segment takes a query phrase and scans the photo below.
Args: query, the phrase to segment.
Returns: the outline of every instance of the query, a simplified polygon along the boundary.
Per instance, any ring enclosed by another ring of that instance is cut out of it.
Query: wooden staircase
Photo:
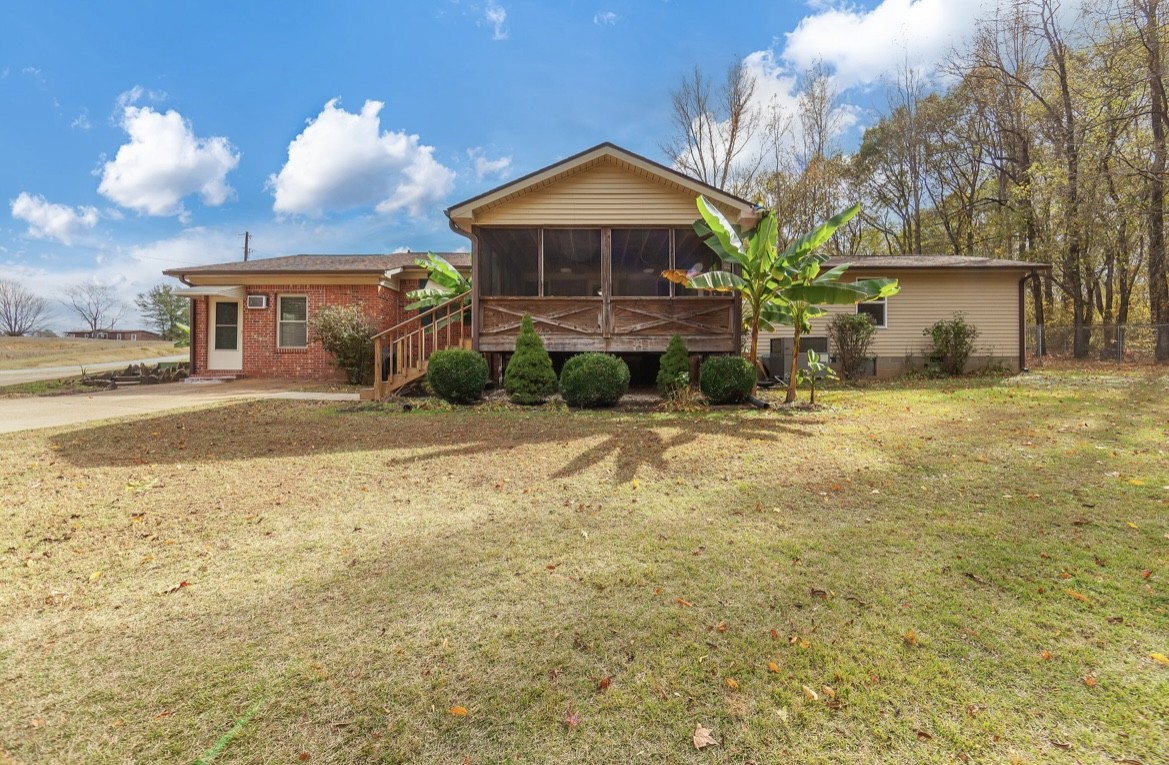
[[[422,312],[381,332],[374,336],[374,387],[362,392],[362,399],[382,400],[425,377],[429,358],[435,351],[451,348],[470,347],[470,327],[464,320],[469,310],[464,304],[465,296],[460,296]]]

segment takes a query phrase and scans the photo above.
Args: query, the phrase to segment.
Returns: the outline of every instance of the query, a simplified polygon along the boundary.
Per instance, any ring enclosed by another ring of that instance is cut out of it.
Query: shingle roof
[[[406,252],[383,255],[321,255],[307,254],[170,269],[164,271],[165,275],[176,277],[191,275],[210,275],[306,273],[381,273],[392,269],[413,266],[416,260],[424,257],[426,253]],[[470,253],[436,253],[457,268],[470,268]]]
[[[1052,268],[1049,264],[981,257],[944,255],[861,256],[850,257],[832,257],[825,264],[830,267],[847,263],[853,268],[909,269],[968,269],[1043,270]]]

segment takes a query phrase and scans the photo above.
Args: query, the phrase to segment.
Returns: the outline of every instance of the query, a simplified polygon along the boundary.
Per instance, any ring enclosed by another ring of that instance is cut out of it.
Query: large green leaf
[[[691,279],[686,286],[692,289],[703,289],[719,291],[743,291],[748,285],[739,275],[726,271],[712,271],[696,275]]]
[[[710,202],[700,195],[697,199],[696,204],[704,222],[714,235],[723,249],[725,255],[729,255],[736,261],[741,258],[744,251],[741,239],[728,219]]]
[[[871,300],[890,297],[899,293],[899,283],[897,279],[889,278],[881,278],[877,279],[870,279],[858,280],[852,284],[856,289],[863,290],[866,294],[866,300]]]
[[[446,260],[429,251],[424,259],[416,259],[415,264],[427,270],[429,278],[434,284],[459,292],[470,290],[470,281]]]
[[[846,223],[860,211],[860,203],[856,203],[851,207],[839,213],[823,223],[810,233],[792,243],[784,252],[783,259],[798,262],[825,243],[839,227]]]
[[[866,290],[856,287],[854,283],[826,282],[828,283],[815,282],[810,284],[796,284],[788,288],[785,293],[790,300],[806,303],[810,305],[822,304],[835,305],[842,305],[860,302],[871,298]]]

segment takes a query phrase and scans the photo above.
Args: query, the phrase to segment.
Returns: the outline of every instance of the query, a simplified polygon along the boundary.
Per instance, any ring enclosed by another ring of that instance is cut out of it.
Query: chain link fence
[[[1169,342],[1169,325],[1139,324],[1108,324],[1077,328],[1070,325],[1054,325],[1028,327],[1027,349],[1028,357],[1036,363],[1042,363],[1041,355],[1063,359],[1075,358],[1077,332],[1081,343],[1089,350],[1084,359],[1128,363],[1151,363],[1155,361],[1155,349],[1158,337],[1164,338],[1162,342]]]

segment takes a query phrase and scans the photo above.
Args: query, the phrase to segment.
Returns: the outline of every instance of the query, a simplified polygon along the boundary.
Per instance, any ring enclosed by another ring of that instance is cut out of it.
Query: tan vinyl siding
[[[559,225],[602,226],[690,225],[698,216],[695,193],[675,185],[652,179],[627,165],[609,160],[603,160],[537,189],[476,212],[475,225],[555,226]]]
[[[921,332],[938,320],[952,318],[957,311],[980,331],[974,356],[984,363],[994,360],[1013,368],[1017,366],[1019,329],[1018,286],[1022,273],[1011,271],[980,270],[898,271],[887,269],[877,273],[850,269],[843,280],[883,277],[898,278],[901,292],[887,300],[887,327],[876,330],[870,351],[878,357],[881,368],[890,372],[893,364],[901,364],[909,354],[920,358],[928,346],[928,340]],[[855,313],[855,306],[826,306],[828,315],[812,322],[812,336],[826,335],[826,324],[834,313]],[[790,329],[786,329],[765,337],[791,337]],[[769,343],[761,339],[760,348],[766,349]]]

